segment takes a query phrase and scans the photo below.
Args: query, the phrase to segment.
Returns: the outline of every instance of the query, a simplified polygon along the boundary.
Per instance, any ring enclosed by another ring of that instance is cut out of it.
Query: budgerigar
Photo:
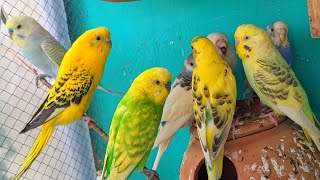
[[[170,91],[172,77],[169,71],[163,68],[151,68],[140,74],[134,81],[126,94],[120,102],[117,107],[112,120],[109,133],[110,133],[102,174],[103,179],[114,180],[124,180],[136,169],[141,172],[147,171],[153,171],[145,168],[145,165],[155,140],[160,122],[164,103]]]
[[[19,179],[32,163],[39,154],[44,148],[48,142],[56,126],[70,124],[80,119],[88,109],[92,96],[102,77],[104,71],[104,67],[111,48],[110,32],[107,28],[99,27],[99,28],[88,30],[75,41],[64,57],[62,62],[55,82],[53,86],[50,90],[46,99],[28,123],[20,133],[24,133],[41,125],[43,125],[41,131],[33,145],[28,156],[24,160],[22,164],[23,169],[13,178],[15,179]]]
[[[271,37],[273,42],[275,45],[277,49],[289,65],[290,66],[292,62],[293,57],[288,39],[288,27],[286,23],[282,21],[277,21],[267,26],[267,31]],[[250,92],[248,99],[249,105],[253,100],[254,96],[256,96],[256,95],[251,87],[248,87]],[[248,83],[247,80],[246,83]]]
[[[194,114],[196,121],[199,138],[203,152],[209,180],[216,180],[220,178],[222,174],[223,163],[224,145],[227,139],[231,126],[235,109],[236,101],[236,81],[231,69],[223,59],[219,55],[211,41],[204,37],[195,37],[191,43],[194,58],[196,63],[196,67],[193,72],[192,81],[193,100],[194,108]]]
[[[228,40],[227,36],[223,33],[216,32],[218,33],[212,33],[207,36],[213,43],[215,46],[221,58],[226,61],[231,68],[233,72],[234,73],[235,73],[237,62],[236,56],[233,50],[231,45]]]
[[[172,89],[165,103],[159,132],[155,141],[154,148],[159,146],[158,152],[152,169],[156,170],[163,154],[166,150],[174,135],[179,128],[188,127],[191,125],[194,120],[193,109],[191,82],[193,70],[195,66],[194,60],[192,54],[184,61],[184,65],[182,70],[173,84]],[[221,58],[228,63],[234,72],[236,68],[237,63],[235,54],[229,43],[226,35],[222,33],[212,33],[207,36],[213,43]]]
[[[306,136],[310,142],[311,138],[319,150],[320,150],[319,136],[320,138],[319,124],[311,108],[306,94],[295,74],[285,60],[277,50],[270,37],[266,31],[252,24],[246,24],[238,27],[235,33],[236,47],[237,53],[242,60],[246,76],[251,86],[257,94],[262,102],[263,103],[273,109],[274,112],[268,114],[271,119],[275,119],[271,116],[275,114],[282,115],[286,115],[302,127]]]
[[[293,57],[289,41],[288,40],[288,26],[285,22],[281,21],[277,21],[267,26],[267,31],[271,37],[277,49],[285,60],[290,66],[292,63]]]
[[[21,48],[22,53],[33,65],[42,70],[46,74],[39,75],[36,79],[37,85],[39,80],[43,78],[48,77],[56,78],[57,72],[63,58],[67,50],[47,31],[35,20],[33,18],[26,16],[13,16],[6,20],[5,21],[9,33],[9,37],[13,40],[13,42]],[[113,95],[117,95],[121,94],[121,93],[104,88],[98,85],[98,89],[100,89],[108,93]]]

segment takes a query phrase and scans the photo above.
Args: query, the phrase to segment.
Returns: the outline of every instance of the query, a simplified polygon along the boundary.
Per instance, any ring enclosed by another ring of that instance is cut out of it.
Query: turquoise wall
[[[161,66],[170,70],[175,78],[180,70],[184,59],[191,53],[189,43],[194,36],[201,35],[205,36],[212,32],[219,31],[226,33],[234,46],[233,34],[237,26],[244,23],[253,23],[261,27],[265,27],[276,20],[285,20],[289,26],[289,38],[291,42],[295,58],[292,66],[310,98],[311,106],[320,119],[320,86],[319,82],[320,54],[320,40],[311,38],[309,28],[307,1],[303,0],[273,0],[265,1],[249,0],[245,1],[233,0],[226,1],[164,0],[153,1],[149,0],[143,0],[139,2],[123,3],[110,3],[99,1],[83,0],[81,1],[73,1],[71,11],[68,15],[71,22],[69,28],[73,33],[71,39],[75,38],[86,29],[102,26],[108,27],[111,31],[113,46],[106,66],[102,85],[116,90],[126,91],[135,77],[145,69],[156,66]],[[189,139],[188,129],[179,131],[163,157],[158,170],[162,180],[178,179],[181,160]],[[115,108],[122,97],[114,97],[97,90],[90,107],[89,114],[93,116],[107,133]],[[243,90],[244,75],[242,65],[239,60],[236,75],[238,90],[238,100],[243,98]],[[94,147],[98,155],[103,159],[106,146],[105,142],[92,132]],[[151,167],[157,151],[153,151],[146,166]],[[142,179],[143,175],[135,172],[130,179]],[[74,21],[80,21],[79,25]]]

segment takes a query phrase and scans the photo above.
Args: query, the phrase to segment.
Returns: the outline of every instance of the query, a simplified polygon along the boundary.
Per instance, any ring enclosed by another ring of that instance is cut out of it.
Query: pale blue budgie
[[[289,41],[288,40],[288,26],[285,22],[281,21],[277,21],[267,26],[267,31],[271,37],[277,49],[285,60],[290,66],[292,63],[293,57]]]

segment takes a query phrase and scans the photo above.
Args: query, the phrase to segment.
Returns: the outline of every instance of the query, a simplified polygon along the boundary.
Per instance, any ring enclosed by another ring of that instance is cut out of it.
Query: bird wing
[[[315,119],[310,107],[307,96],[300,83],[296,77],[294,73],[287,64],[283,63],[278,63],[271,61],[267,61],[259,60],[257,61],[259,68],[253,75],[255,80],[255,84],[259,91],[264,95],[274,104],[278,107],[280,111],[293,120],[298,124],[307,130],[320,137],[320,132],[314,124],[315,123]]]
[[[114,114],[110,128],[108,145],[107,148],[105,157],[104,162],[104,164],[101,177],[102,176],[103,178],[101,179],[105,179],[107,175],[108,174],[110,173],[110,168],[112,164],[114,151],[114,146],[116,137],[119,129],[120,123],[125,113],[127,108],[124,104],[123,102],[125,101],[125,97],[124,96],[124,100],[121,101],[117,107]],[[108,173],[107,172],[108,170]]]
[[[55,38],[51,36],[42,42],[41,47],[50,60],[59,67],[65,54],[67,51]]]
[[[87,71],[78,67],[74,67],[69,69],[68,71],[64,71],[56,80],[54,86],[50,90],[48,95],[44,102],[37,111],[32,118],[21,132],[22,133],[35,128],[43,124],[58,115],[71,105],[76,104],[80,104],[82,98],[87,94],[93,83],[93,76]]]
[[[6,24],[8,17],[8,15],[5,11],[3,7],[3,6],[2,4],[0,11],[2,12],[0,14],[2,22],[5,24]]]
[[[49,37],[44,41],[42,42],[41,46],[43,50],[48,57],[52,62],[58,66],[60,66],[60,65],[65,54],[67,52],[65,48],[53,37]],[[109,94],[116,96],[121,96],[125,94],[126,93],[111,90],[103,87],[100,85],[98,85],[97,88]]]
[[[112,145],[113,153],[112,161],[110,169],[110,174],[107,179],[126,179],[130,174],[145,157],[150,151],[154,142],[156,135],[158,126],[162,113],[162,109],[151,103],[147,101],[140,101],[135,103],[129,102],[125,112],[120,121],[118,131],[116,135],[115,141]],[[143,167],[143,165],[138,165]]]
[[[197,71],[194,72],[193,81],[193,88],[194,108],[200,142],[204,151],[205,160],[209,166],[215,161],[218,156],[221,149],[226,141],[231,125],[233,117],[236,100],[236,84],[232,71],[228,66],[225,65],[222,67],[223,73],[217,73],[215,82],[211,82],[214,84],[207,84],[203,83],[198,75]],[[215,67],[215,69],[219,69],[219,67]]]
[[[158,146],[163,141],[171,137],[178,129],[182,127],[186,124],[191,124],[194,118],[193,117],[193,109],[192,94],[192,90],[187,87],[183,87],[179,85],[175,86],[174,86],[167,98],[163,109],[162,119],[160,125],[160,129],[154,144],[154,148]],[[190,81],[190,85],[191,87],[191,83]]]

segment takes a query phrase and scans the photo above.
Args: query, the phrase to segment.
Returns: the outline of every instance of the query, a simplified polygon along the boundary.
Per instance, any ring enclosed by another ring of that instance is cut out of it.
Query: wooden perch
[[[320,0],[308,0],[308,8],[309,16],[310,26],[311,36],[314,38],[320,38]]]

